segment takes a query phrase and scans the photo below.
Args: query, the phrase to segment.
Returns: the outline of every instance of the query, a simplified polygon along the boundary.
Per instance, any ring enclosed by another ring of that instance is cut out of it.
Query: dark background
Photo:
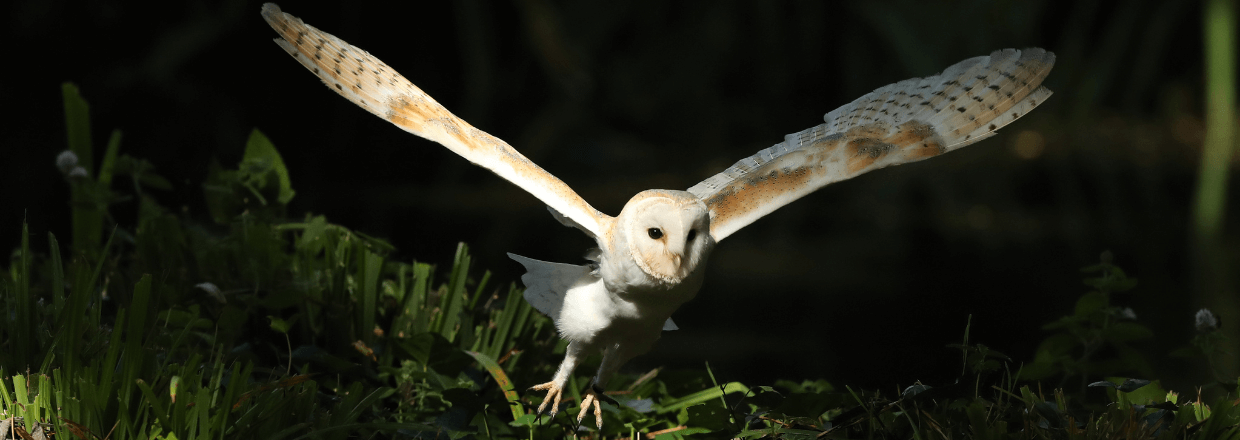
[[[631,195],[648,188],[684,189],[794,132],[820,123],[823,114],[877,87],[906,78],[931,75],[958,61],[1006,47],[1045,47],[1059,56],[1046,84],[1056,95],[992,139],[934,160],[879,171],[828,187],[753,224],[722,242],[711,258],[703,291],[673,317],[682,330],[666,334],[655,350],[626,367],[635,371],[658,366],[701,368],[707,360],[720,380],[827,379],[837,384],[881,385],[950,382],[959,371],[959,354],[944,345],[960,341],[970,314],[973,339],[1027,362],[1043,335],[1038,326],[1067,313],[1085,288],[1079,270],[1107,250],[1141,285],[1122,299],[1158,337],[1141,345],[1168,379],[1189,365],[1164,355],[1190,338],[1195,301],[1189,253],[1189,210],[1203,138],[1201,12],[1198,1],[1100,1],[668,2],[482,1],[448,2],[283,2],[282,9],[379,57],[464,119],[512,144],[604,212],[615,216]],[[478,269],[489,269],[502,284],[519,280],[520,268],[505,251],[550,261],[579,262],[590,240],[554,222],[535,198],[434,144],[409,135],[335,95],[276,45],[256,2],[75,2],[7,1],[0,9],[6,46],[0,100],[3,104],[0,246],[16,247],[23,217],[38,245],[48,231],[68,235],[68,189],[53,160],[66,146],[59,83],[73,80],[90,102],[97,159],[112,128],[124,130],[121,152],[149,160],[177,186],[158,200],[207,222],[200,186],[212,158],[229,167],[238,162],[249,130],[260,128],[282,152],[297,193],[289,215],[325,214],[329,221],[392,241],[400,258],[447,263],[459,240],[471,245]],[[131,227],[136,206],[113,206],[115,221]],[[1225,229],[1230,244],[1236,239],[1233,208]]]

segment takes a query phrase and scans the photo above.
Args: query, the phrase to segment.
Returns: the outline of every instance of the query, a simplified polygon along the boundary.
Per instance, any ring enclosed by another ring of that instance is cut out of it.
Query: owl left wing
[[[593,236],[600,236],[600,224],[607,216],[594,209],[565,183],[535,164],[505,142],[478,129],[457,117],[393,69],[368,53],[330,34],[323,32],[284,12],[275,4],[265,3],[261,15],[282,38],[275,41],[304,66],[315,74],[332,90],[366,110],[409,132],[442,145],[473,163],[488,169],[525,190]]]
[[[711,218],[711,235],[717,242],[767,214],[828,184],[847,179],[875,169],[926,159],[966,146],[993,135],[997,130],[1025,114],[1047,99],[1053,92],[1040,85],[1054,64],[1054,54],[1038,48],[1022,50],[1009,49],[962,61],[931,77],[910,79],[880,88],[825,115],[823,124],[786,136],[784,141],[745,159],[688,189],[708,206]]]

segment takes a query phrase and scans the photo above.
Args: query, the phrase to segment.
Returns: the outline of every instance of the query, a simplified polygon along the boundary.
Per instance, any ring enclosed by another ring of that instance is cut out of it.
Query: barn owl
[[[583,356],[601,351],[604,357],[584,396],[577,418],[578,424],[592,409],[597,427],[603,426],[599,400],[608,378],[632,357],[647,352],[664,331],[677,329],[670,317],[679,306],[693,298],[701,287],[705,263],[716,244],[757,219],[828,184],[883,167],[927,159],[983,140],[1046,100],[1052,92],[1040,85],[1053,66],[1055,55],[1042,49],[1002,50],[960,62],[931,77],[910,79],[884,86],[825,115],[824,123],[796,133],[685,190],[647,190],[634,195],[615,218],[597,211],[562,181],[533,163],[511,146],[458,118],[386,64],[366,52],[312,26],[268,3],[263,6],[262,15],[282,38],[274,40],[330,88],[357,105],[407,131],[437,143],[513,183],[546,204],[555,220],[582,231],[597,242],[585,265],[553,263],[508,254],[526,268],[524,299],[553,320],[561,337],[568,340],[567,353],[551,381],[530,388],[547,392],[537,411],[555,416],[569,377]]]

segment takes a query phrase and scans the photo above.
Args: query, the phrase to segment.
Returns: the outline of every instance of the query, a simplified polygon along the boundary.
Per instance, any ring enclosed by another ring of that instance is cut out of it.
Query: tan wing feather
[[[784,141],[745,159],[688,189],[707,204],[711,213],[711,234],[717,242],[776,209],[828,184],[847,179],[878,168],[926,159],[963,147],[993,135],[995,131],[1025,114],[1049,97],[1052,92],[1040,85],[1054,64],[1054,54],[1034,47],[1023,51],[1009,49],[959,62],[935,76],[906,80],[880,88],[825,115],[823,124],[786,136]]]
[[[571,219],[596,236],[600,236],[600,222],[608,217],[593,208],[567,185],[529,160],[505,142],[477,129],[454,115],[393,69],[368,53],[330,34],[321,31],[282,11],[275,4],[265,3],[262,9],[263,18],[284,38],[274,40],[302,64],[323,80],[330,88],[357,105],[411,133],[439,143],[473,163],[488,169],[527,191],[556,211]]]

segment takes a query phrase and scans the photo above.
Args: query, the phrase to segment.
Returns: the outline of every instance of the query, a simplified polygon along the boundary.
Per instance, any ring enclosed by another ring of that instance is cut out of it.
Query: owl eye
[[[663,232],[658,228],[649,228],[648,230],[648,234],[651,239],[659,239],[663,237]]]
[[[687,237],[687,241],[691,241],[695,238],[696,234],[696,230],[692,229],[688,232]]]

